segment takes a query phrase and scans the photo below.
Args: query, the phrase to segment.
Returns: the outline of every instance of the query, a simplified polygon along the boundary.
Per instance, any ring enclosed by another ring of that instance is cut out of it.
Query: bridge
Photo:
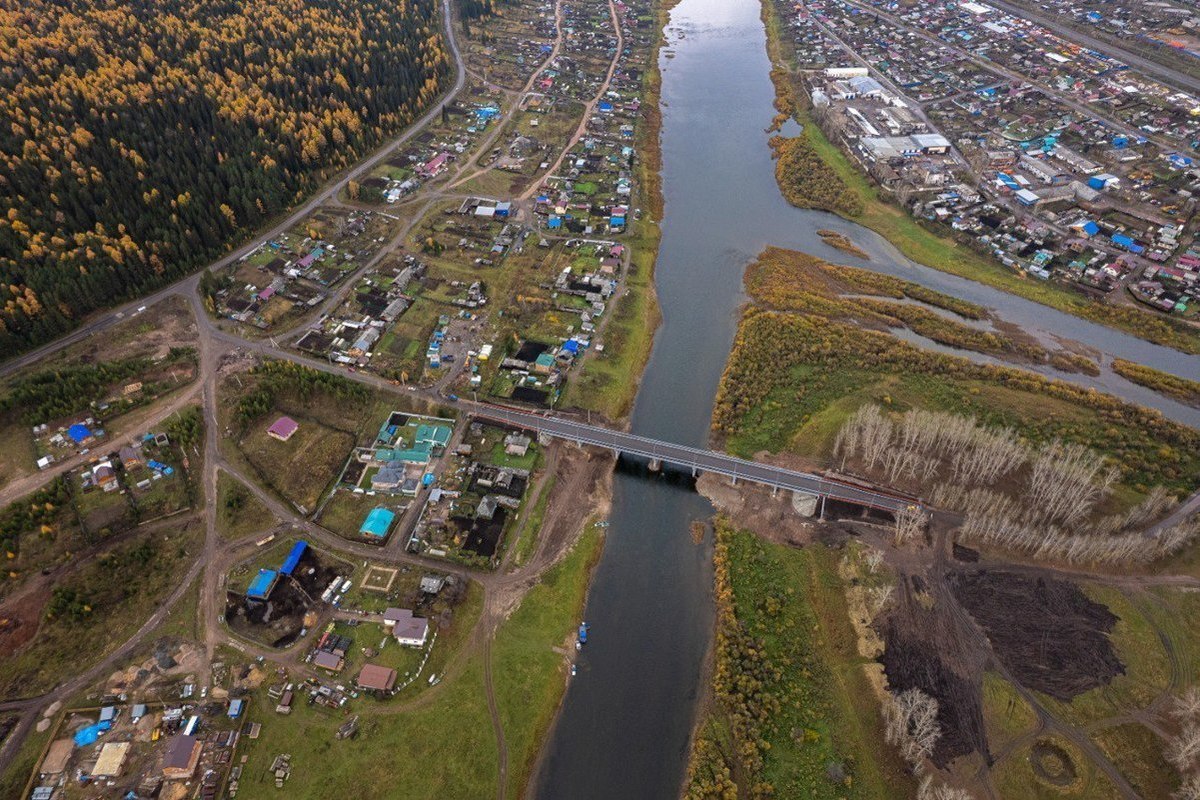
[[[675,444],[553,416],[532,413],[496,406],[471,404],[470,414],[479,419],[586,445],[608,448],[618,455],[624,454],[648,459],[653,464],[668,464],[693,471],[693,475],[708,472],[728,476],[735,482],[742,480],[770,487],[774,490],[784,489],[894,513],[919,504],[910,498],[894,495],[817,475],[743,459],[723,453]]]

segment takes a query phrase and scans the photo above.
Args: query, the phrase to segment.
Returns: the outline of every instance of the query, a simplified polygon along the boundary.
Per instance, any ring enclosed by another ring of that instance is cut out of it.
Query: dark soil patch
[[[939,767],[945,767],[957,757],[979,750],[990,763],[983,717],[979,659],[965,652],[963,637],[956,636],[944,623],[944,618],[918,607],[888,617],[881,632],[887,645],[881,658],[890,690],[897,693],[915,687],[938,701],[938,721],[943,733],[936,745],[932,760]]]
[[[1021,684],[1065,702],[1086,691],[1106,684],[1125,671],[1108,636],[1118,618],[1104,606],[1089,599],[1076,584],[1060,580],[1024,576],[1002,571],[975,570],[949,573],[947,579],[954,596],[986,633],[996,656]]]
[[[534,389],[529,387],[517,387],[512,391],[511,399],[536,405],[546,405],[548,396],[548,392],[543,390]]]
[[[956,543],[952,545],[952,555],[955,560],[966,563],[974,563],[979,561],[980,555],[978,551]]]
[[[451,518],[451,522],[467,535],[462,548],[478,555],[490,558],[495,555],[504,529],[504,524],[508,514],[507,509],[501,507],[496,509],[494,516],[489,520],[476,518],[458,517]]]
[[[521,361],[532,362],[540,355],[549,349],[549,345],[541,342],[527,340],[523,342],[517,352],[515,353],[514,358]]]
[[[235,632],[277,648],[285,647],[294,642],[303,627],[303,619],[306,612],[316,605],[317,600],[335,576],[347,576],[350,571],[345,563],[330,562],[316,555],[310,547],[292,576],[281,576],[265,602],[251,600],[236,592],[227,592],[225,620]]]

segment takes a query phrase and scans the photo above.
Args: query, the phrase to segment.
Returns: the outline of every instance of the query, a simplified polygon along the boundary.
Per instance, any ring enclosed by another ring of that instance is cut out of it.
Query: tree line
[[[234,241],[310,192],[326,173],[349,165],[412,119],[438,95],[450,66],[434,0],[282,0],[272,3],[201,2],[197,0],[120,0],[116,2],[29,0],[0,15],[0,188],[0,345],[9,353],[52,338],[73,327],[82,315],[164,284],[221,254]]]
[[[277,399],[284,394],[304,401],[317,394],[358,403],[365,402],[370,396],[370,391],[362,385],[343,377],[320,371],[288,361],[268,361],[252,370],[250,374],[258,378],[255,387],[240,397],[235,404],[234,422],[243,428],[274,409]]]

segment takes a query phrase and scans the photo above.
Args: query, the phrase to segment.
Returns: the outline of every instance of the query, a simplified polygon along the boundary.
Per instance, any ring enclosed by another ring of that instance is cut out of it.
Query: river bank
[[[1092,300],[1079,293],[1055,284],[1025,278],[991,259],[926,228],[904,210],[884,200],[874,185],[822,131],[811,114],[811,105],[794,75],[795,57],[782,33],[784,27],[774,0],[761,0],[763,20],[767,31],[768,52],[774,69],[777,107],[794,118],[804,128],[800,134],[837,178],[846,185],[857,201],[853,203],[812,204],[877,232],[915,262],[978,282],[1082,318],[1118,329],[1155,343],[1191,354],[1200,353],[1200,329],[1128,306]]]

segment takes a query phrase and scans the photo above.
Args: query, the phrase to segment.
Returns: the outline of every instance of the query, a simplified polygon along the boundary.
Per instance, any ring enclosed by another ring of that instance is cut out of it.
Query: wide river
[[[664,221],[656,281],[663,318],[632,416],[633,432],[693,446],[706,445],[714,396],[734,335],[745,265],[767,244],[789,247],[848,264],[856,260],[824,245],[814,230],[827,227],[844,232],[872,256],[865,265],[995,309],[1000,316],[1047,340],[1054,336],[1077,340],[1100,351],[1185,376],[1200,376],[1200,360],[965,280],[913,264],[880,236],[828,214],[796,210],[782,199],[775,183],[765,130],[775,111],[758,0],[683,0],[672,12],[662,57]],[[693,544],[688,524],[712,515],[712,507],[685,483],[618,470],[606,545],[589,593],[585,618],[592,628],[547,747],[532,793],[541,799],[676,798],[683,778],[704,659],[712,638],[711,543]],[[1200,414],[1106,373],[1097,380],[1071,378],[1158,408],[1173,418],[1200,425]]]

